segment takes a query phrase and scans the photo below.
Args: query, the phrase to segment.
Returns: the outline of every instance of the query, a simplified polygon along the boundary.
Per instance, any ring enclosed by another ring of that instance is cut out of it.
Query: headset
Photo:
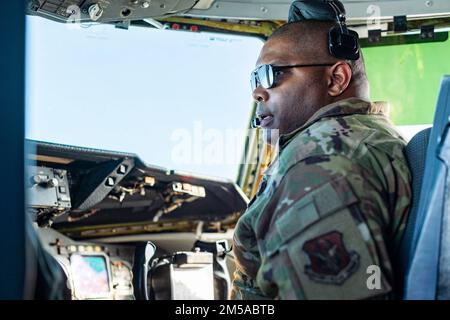
[[[346,13],[343,4],[337,0],[296,0],[291,5],[289,11],[288,22],[292,22],[309,20],[330,21],[334,21],[338,23],[330,29],[328,35],[328,45],[330,54],[338,59],[355,60],[359,59],[360,54],[358,41],[359,41],[358,35],[355,31],[347,29],[346,22]]]

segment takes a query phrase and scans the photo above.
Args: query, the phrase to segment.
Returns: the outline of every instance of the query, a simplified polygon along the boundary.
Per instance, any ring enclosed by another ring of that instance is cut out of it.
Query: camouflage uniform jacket
[[[257,194],[251,201],[247,210],[239,219],[235,229],[233,251],[236,262],[232,293],[233,299],[356,299],[392,297],[394,286],[392,259],[396,254],[406,221],[411,199],[410,174],[404,154],[405,141],[394,128],[386,115],[387,104],[373,103],[354,98],[350,98],[323,107],[311,117],[306,124],[289,134],[279,138],[279,155],[264,174]]]

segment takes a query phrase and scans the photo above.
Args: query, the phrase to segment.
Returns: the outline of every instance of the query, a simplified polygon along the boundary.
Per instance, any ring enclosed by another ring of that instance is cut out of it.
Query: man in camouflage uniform
[[[233,250],[236,261],[236,270],[233,282],[232,299],[347,299],[392,298],[395,288],[393,262],[406,222],[411,199],[410,174],[403,151],[405,142],[388,119],[386,103],[370,103],[369,90],[362,57],[355,61],[340,60],[330,55],[327,49],[327,33],[333,22],[303,21],[284,25],[273,34],[265,44],[256,65],[269,64],[274,66],[306,64],[330,64],[325,66],[283,68],[275,73],[275,85],[268,89],[258,85],[252,94],[258,104],[257,113],[262,119],[261,125],[265,133],[278,128],[280,136],[278,141],[279,155],[264,174],[257,194],[238,222],[235,230]]]

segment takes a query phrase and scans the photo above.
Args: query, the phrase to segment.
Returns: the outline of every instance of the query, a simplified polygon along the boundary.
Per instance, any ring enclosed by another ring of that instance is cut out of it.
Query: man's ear
[[[333,97],[336,97],[343,93],[348,87],[352,77],[352,72],[351,68],[348,63],[343,61],[339,61],[329,69],[328,78],[328,94]]]

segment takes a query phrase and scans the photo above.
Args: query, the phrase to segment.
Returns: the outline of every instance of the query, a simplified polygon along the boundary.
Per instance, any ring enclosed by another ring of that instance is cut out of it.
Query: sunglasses
[[[259,66],[254,70],[252,71],[250,80],[251,84],[252,92],[259,86],[261,86],[266,89],[272,88],[276,82],[276,77],[278,76],[279,72],[285,69],[291,68],[306,67],[316,67],[331,66],[335,63],[330,63],[326,64],[303,64],[283,66],[274,66],[270,64],[264,64]]]

